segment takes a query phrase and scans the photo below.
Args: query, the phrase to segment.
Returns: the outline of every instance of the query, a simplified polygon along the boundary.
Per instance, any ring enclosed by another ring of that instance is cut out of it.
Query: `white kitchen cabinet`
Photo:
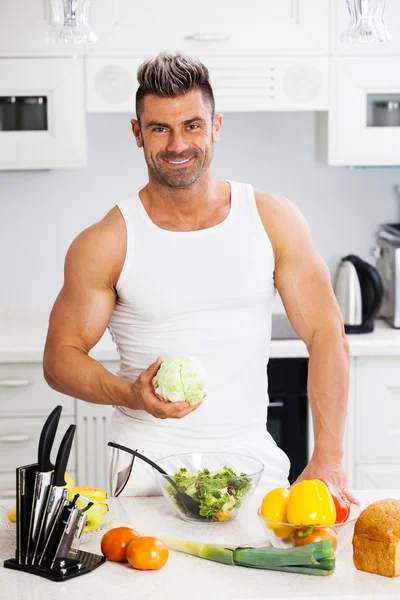
[[[386,489],[397,488],[400,484],[400,465],[377,465],[372,463],[370,464],[366,464],[358,465],[356,469],[355,488],[358,489]]]
[[[205,59],[214,93],[217,111],[308,110],[324,110],[328,109],[329,69],[328,58],[320,57],[297,58],[267,57],[250,57],[213,56]],[[137,57],[116,59],[86,58],[86,100],[88,112],[123,112],[134,113],[135,105],[135,95],[138,85],[136,77],[137,68],[143,59]]]
[[[51,24],[52,13],[49,0],[13,0],[1,2],[0,11],[0,56],[16,57],[63,56],[80,55],[83,51],[83,46],[73,46],[62,44],[45,44],[44,39]]]
[[[357,386],[357,394],[356,447],[356,463],[381,463],[384,467],[394,462],[400,470],[400,357],[369,357],[358,359]]]
[[[194,10],[193,5],[175,0],[153,0],[144,7],[131,0],[98,0],[93,3],[91,22],[100,39],[98,44],[91,51],[92,55],[152,54],[165,49],[181,50],[188,53],[207,54],[277,52],[285,54],[296,52],[312,52],[327,53],[329,48],[330,10],[330,0],[249,0],[245,3],[238,0],[203,0],[199,10]]]
[[[46,382],[43,376],[42,363],[20,363],[0,364],[0,497],[15,497],[16,476],[15,471],[16,467],[37,462],[39,437],[46,419],[52,410],[60,404],[63,408],[50,459],[55,463],[58,448],[62,438],[70,424],[75,423],[75,400],[51,389]],[[77,461],[76,450],[77,445],[75,438],[66,470],[75,478]]]
[[[14,470],[19,466],[37,462],[39,438],[43,426],[47,417],[28,416],[23,419],[17,419],[13,417],[2,417],[0,424],[0,471]],[[51,454],[51,460],[54,465],[56,458],[58,449],[63,436],[74,419],[61,416],[58,426]],[[76,446],[74,441],[70,455],[67,469],[75,470],[76,464]],[[49,407],[49,414],[56,405]]]
[[[333,49],[341,54],[360,55],[379,54],[383,55],[388,54],[392,55],[396,54],[400,54],[400,3],[396,0],[387,0],[384,15],[384,23],[388,28],[392,35],[392,41],[383,43],[344,43],[340,41],[340,36],[350,21],[349,11],[345,0],[335,0],[333,3],[333,9],[334,15],[332,23],[333,39]]]
[[[0,59],[0,99],[15,103],[15,99],[19,97],[40,99],[41,105],[46,107],[45,116],[42,120],[42,130],[35,129],[29,123],[21,125],[22,113],[12,113],[11,117],[5,115],[5,106],[0,104],[0,169],[48,169],[83,166],[86,160],[86,118],[84,98],[84,83],[82,59],[56,58],[28,59],[15,58],[13,59]]]
[[[317,113],[317,153],[319,159],[331,165],[339,166],[400,165],[400,126],[381,126],[378,119],[376,103],[389,100],[400,101],[400,77],[399,58],[395,56],[370,56],[366,57],[344,57],[333,59],[332,72],[332,88],[329,113]]]
[[[50,388],[44,378],[41,363],[9,363],[0,365],[0,419],[7,417],[24,417],[28,415],[33,415],[45,419],[55,405],[63,406],[62,416],[75,416],[75,402],[73,398],[58,393]]]

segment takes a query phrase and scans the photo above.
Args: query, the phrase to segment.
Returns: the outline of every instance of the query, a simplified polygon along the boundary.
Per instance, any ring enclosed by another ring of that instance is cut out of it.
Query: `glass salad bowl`
[[[278,522],[261,515],[261,508],[258,509],[258,515],[263,528],[268,540],[273,547],[282,549],[289,548],[331,538],[333,548],[336,556],[351,542],[353,535],[355,523],[361,513],[361,509],[358,505],[350,504],[350,513],[348,519],[342,523],[331,525],[313,525],[309,527],[302,525],[283,523]]]
[[[257,459],[243,454],[212,452],[194,452],[167,456],[155,461],[168,475],[161,474],[154,469],[154,473],[163,495],[183,520],[207,523],[219,523],[228,521],[234,518],[252,496],[258,484],[264,468],[263,463]],[[188,511],[179,489],[198,502],[198,512]]]

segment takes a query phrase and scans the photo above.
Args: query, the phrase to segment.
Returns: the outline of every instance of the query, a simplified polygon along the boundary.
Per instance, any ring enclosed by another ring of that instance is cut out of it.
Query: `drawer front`
[[[56,405],[63,405],[63,416],[74,415],[75,411],[75,402],[73,398],[57,392],[50,388],[44,378],[41,363],[32,364],[22,363],[16,364],[5,364],[0,365],[0,416],[49,414]]]
[[[400,357],[386,357],[360,358],[357,374],[357,414],[356,418],[357,428],[357,451],[356,458],[357,462],[365,462],[398,463],[400,456]]]
[[[24,465],[37,462],[39,437],[46,418],[41,417],[18,419],[5,417],[0,420],[0,470],[11,470]],[[62,437],[70,425],[75,420],[68,417],[63,417],[60,420],[52,451],[51,458],[54,465],[57,453]],[[67,469],[75,470],[76,462],[76,441],[74,441],[71,451]]]
[[[16,500],[16,473],[11,471],[11,472],[0,472],[0,505],[2,499],[9,499]],[[76,481],[76,471],[68,471],[72,477],[75,483]]]
[[[385,490],[392,489],[396,489],[400,488],[400,464],[386,465],[377,465],[373,463],[369,464],[356,465],[356,475],[355,488],[364,490],[367,489],[381,489]]]

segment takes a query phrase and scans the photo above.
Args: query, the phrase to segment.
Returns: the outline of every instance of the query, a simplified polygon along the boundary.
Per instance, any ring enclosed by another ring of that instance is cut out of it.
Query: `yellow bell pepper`
[[[262,516],[269,520],[266,523],[267,527],[271,530],[280,538],[286,538],[293,534],[295,529],[282,524],[287,522],[287,517],[286,513],[287,501],[289,497],[290,490],[285,488],[275,488],[268,493],[263,499],[260,512]]]
[[[334,502],[330,493],[326,485],[320,480],[314,479],[300,482],[296,484],[291,488],[287,504],[287,519],[289,523],[300,525],[330,525],[335,523],[336,517],[336,512]]]

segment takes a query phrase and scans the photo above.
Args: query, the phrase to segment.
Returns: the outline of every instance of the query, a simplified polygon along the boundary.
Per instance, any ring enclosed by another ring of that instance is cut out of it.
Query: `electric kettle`
[[[374,321],[382,303],[383,295],[383,286],[381,278],[376,268],[354,255],[348,255],[342,259],[338,266],[334,284],[334,291],[343,316],[346,333],[368,333],[373,331],[374,327]]]

